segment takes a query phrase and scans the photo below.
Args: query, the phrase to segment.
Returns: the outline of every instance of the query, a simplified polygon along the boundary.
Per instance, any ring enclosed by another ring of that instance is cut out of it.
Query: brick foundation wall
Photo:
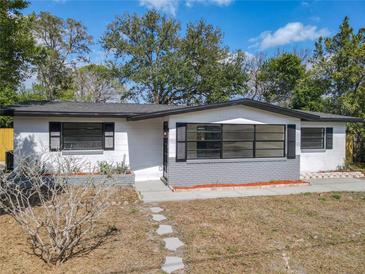
[[[168,167],[168,183],[173,186],[189,186],[205,184],[235,184],[255,182],[261,182],[275,180],[298,180],[300,176],[300,157],[297,155],[296,159],[266,159],[216,160],[193,160],[185,162],[176,162],[174,158],[169,158]]]

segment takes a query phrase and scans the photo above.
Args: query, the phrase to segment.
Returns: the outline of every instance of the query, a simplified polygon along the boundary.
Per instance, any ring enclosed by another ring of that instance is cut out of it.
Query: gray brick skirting
[[[226,159],[210,160],[192,160],[185,162],[176,162],[174,158],[169,158],[168,169],[168,183],[172,186],[187,186],[207,184],[234,184],[269,181],[276,180],[298,180],[300,176],[300,156],[297,156],[296,159],[257,159],[244,159],[230,160]]]

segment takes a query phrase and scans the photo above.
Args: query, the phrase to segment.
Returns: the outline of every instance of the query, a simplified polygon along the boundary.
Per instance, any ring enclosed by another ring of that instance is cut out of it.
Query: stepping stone
[[[177,238],[175,237],[169,237],[171,238],[167,238],[163,239],[165,243],[165,248],[170,251],[175,251],[180,247],[184,245],[184,243]]]
[[[159,225],[159,227],[156,232],[157,232],[158,235],[162,235],[172,233],[173,231],[171,226],[169,225]]]
[[[155,221],[160,222],[167,219],[164,215],[160,214],[152,214],[152,219]]]
[[[167,256],[165,260],[165,262],[162,267],[162,270],[167,273],[171,273],[174,271],[184,269],[184,265],[182,259],[182,258],[174,256]]]
[[[151,212],[154,213],[159,213],[163,211],[163,209],[159,207],[154,207],[150,208]]]

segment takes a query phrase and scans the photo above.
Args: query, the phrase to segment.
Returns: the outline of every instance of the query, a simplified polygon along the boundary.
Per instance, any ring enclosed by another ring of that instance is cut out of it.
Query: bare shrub
[[[28,158],[20,163],[16,169],[10,174],[0,174],[0,208],[14,218],[29,238],[33,252],[47,263],[58,264],[63,262],[75,255],[87,252],[99,245],[110,231],[106,231],[101,234],[97,234],[95,229],[97,220],[107,207],[109,198],[114,188],[104,182],[94,182],[91,176],[83,184],[77,185],[71,184],[67,172],[60,174],[48,174],[43,165]],[[60,169],[64,172],[66,168],[72,171],[78,168],[72,166],[69,161],[65,161],[66,165]],[[92,235],[98,235],[92,239]]]

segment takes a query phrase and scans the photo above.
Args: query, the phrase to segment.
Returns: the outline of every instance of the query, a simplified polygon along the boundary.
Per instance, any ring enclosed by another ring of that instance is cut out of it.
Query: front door
[[[167,178],[167,174],[168,156],[168,135],[169,131],[168,126],[168,122],[166,121],[164,121],[163,126],[163,176],[166,180]]]

